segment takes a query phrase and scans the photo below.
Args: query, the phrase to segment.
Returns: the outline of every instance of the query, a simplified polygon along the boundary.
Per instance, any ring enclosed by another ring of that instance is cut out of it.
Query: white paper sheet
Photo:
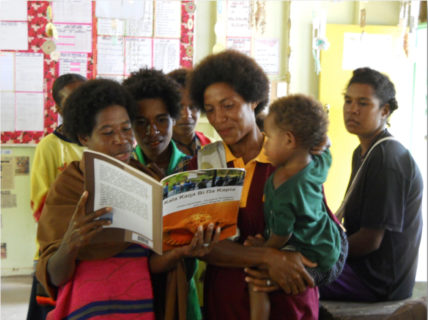
[[[92,52],[92,25],[86,24],[55,24],[58,32],[58,39],[55,39],[55,41],[57,48],[56,50],[60,52]]]
[[[59,76],[68,73],[76,73],[81,75],[87,78],[87,65],[88,59],[86,53],[61,53],[59,61]]]
[[[14,81],[15,65],[14,58],[15,54],[11,52],[0,52],[0,91],[10,91],[14,90]]]
[[[12,22],[0,21],[0,50],[28,50],[28,22]]]
[[[254,56],[255,59],[260,65],[267,74],[279,74],[279,39],[259,39],[255,41]]]
[[[23,0],[1,0],[0,3],[0,20],[15,21],[27,21],[27,1]]]
[[[124,0],[120,1],[102,0],[98,0],[96,3],[96,17],[101,18],[107,18],[130,19],[142,19],[144,16],[144,10],[145,6],[143,5],[141,0],[136,1]]]
[[[43,92],[43,53],[25,53],[17,52],[15,60],[15,90],[20,91]]]
[[[119,19],[115,19],[99,18],[97,24],[97,34],[100,35],[121,36],[125,35],[124,34],[124,27],[125,23],[124,20]]]
[[[169,0],[157,0],[155,8],[155,36],[160,37],[179,38],[181,33],[181,27],[180,29],[181,21],[181,2],[176,0],[171,1]]]
[[[179,39],[154,39],[153,60],[153,67],[156,69],[160,69],[167,73],[175,69],[179,68],[179,52],[180,46]]]
[[[389,70],[392,62],[391,62],[393,55],[393,40],[392,35],[383,34],[351,33],[344,33],[344,42],[342,62],[342,70],[353,70],[359,67],[370,67],[380,71],[384,71]]]
[[[15,93],[13,92],[0,92],[1,122],[0,124],[1,126],[0,130],[3,132],[6,131],[15,131]]]
[[[130,19],[126,20],[125,34],[129,36],[134,36],[151,37],[153,34],[153,17],[152,13],[149,15],[145,15],[143,19],[138,20],[134,19]]]
[[[226,32],[227,36],[233,36],[240,37],[251,36],[251,27],[249,22],[250,12],[250,1],[246,0],[228,0],[227,5],[227,26]]]
[[[16,92],[16,131],[44,131],[44,97],[43,93],[22,93]]]
[[[251,38],[231,37],[227,37],[226,46],[229,49],[233,49],[241,52],[250,56],[251,56]]]
[[[53,22],[78,23],[92,23],[92,0],[64,0],[62,1],[52,1],[52,18]]]
[[[98,36],[98,49],[97,58],[98,74],[123,75],[124,71],[124,46],[122,37],[118,37]]]
[[[126,73],[127,75],[134,71],[136,71],[144,67],[152,68],[152,38],[125,38],[126,48],[126,55],[125,59],[126,67]]]

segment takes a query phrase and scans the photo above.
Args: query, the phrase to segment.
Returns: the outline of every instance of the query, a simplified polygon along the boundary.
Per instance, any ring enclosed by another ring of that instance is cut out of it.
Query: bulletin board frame
[[[32,145],[36,144],[46,135],[54,131],[58,122],[58,115],[55,110],[55,103],[51,93],[54,80],[59,76],[59,63],[42,51],[41,46],[46,40],[50,39],[46,34],[45,30],[48,23],[47,11],[52,2],[50,1],[27,1],[28,41],[28,50],[2,50],[2,52],[9,52],[16,53],[20,52],[31,53],[39,53],[43,54],[43,99],[44,103],[43,118],[43,131],[1,131],[1,143],[9,145],[11,144],[20,145],[28,144]],[[194,38],[195,4],[193,0],[181,0],[181,19],[179,63],[180,67],[191,68],[193,64]],[[90,79],[96,78],[97,74],[96,62],[97,42],[97,18],[95,14],[96,5],[96,1],[91,1],[92,9],[92,51],[87,53],[87,78]]]

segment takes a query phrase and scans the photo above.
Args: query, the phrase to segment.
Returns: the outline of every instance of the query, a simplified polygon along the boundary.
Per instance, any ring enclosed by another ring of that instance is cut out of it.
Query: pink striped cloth
[[[121,253],[111,258],[89,261],[78,261],[73,278],[58,290],[56,308],[48,314],[47,320],[66,319],[74,320],[93,319],[113,319],[117,320],[142,319],[154,319],[153,304],[153,293],[148,264],[149,250],[133,244]]]

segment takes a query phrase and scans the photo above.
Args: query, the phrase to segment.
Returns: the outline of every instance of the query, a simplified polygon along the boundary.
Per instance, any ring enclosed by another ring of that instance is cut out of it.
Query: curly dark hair
[[[185,88],[187,83],[187,79],[189,76],[191,72],[191,70],[186,68],[178,68],[180,69],[176,69],[168,73],[167,76],[173,79],[183,88]]]
[[[388,103],[390,107],[390,114],[399,107],[396,99],[396,95],[395,86],[387,76],[373,69],[366,67],[362,68],[358,68],[353,71],[353,75],[348,84],[347,88],[354,83],[366,84],[370,85],[374,89],[376,97],[381,100],[381,107]]]
[[[194,68],[189,77],[189,88],[191,98],[199,109],[204,113],[204,93],[207,87],[215,83],[223,82],[227,83],[247,102],[256,102],[255,114],[260,113],[265,107],[268,102],[269,86],[269,81],[262,68],[258,65],[254,59],[240,52],[233,50],[226,50],[219,53],[210,55],[205,58]]]
[[[132,73],[128,78],[123,81],[123,84],[137,102],[143,99],[162,99],[166,106],[171,117],[177,120],[180,116],[180,110],[181,94],[179,85],[172,79],[167,76],[160,70],[144,68]]]
[[[94,80],[88,80],[70,94],[65,102],[63,116],[64,130],[67,136],[74,142],[80,145],[79,137],[91,135],[95,125],[95,118],[99,112],[113,105],[118,105],[125,108],[131,121],[135,118],[135,102],[132,97],[126,89],[116,81],[107,79],[98,79]]]
[[[63,107],[61,105],[63,97],[61,93],[61,90],[68,85],[77,82],[83,82],[87,81],[87,79],[79,74],[69,73],[59,76],[54,82],[52,88],[52,95],[55,102],[59,107]]]
[[[310,149],[321,144],[326,137],[328,125],[328,117],[321,104],[321,103],[309,96],[299,94],[295,94],[280,98],[273,102],[269,108],[269,113],[274,115],[275,124],[282,129],[291,131],[295,137],[299,146]]]

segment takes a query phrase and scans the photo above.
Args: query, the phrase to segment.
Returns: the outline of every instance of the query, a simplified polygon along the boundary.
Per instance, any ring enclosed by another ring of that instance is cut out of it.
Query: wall
[[[23,175],[14,175],[14,188],[10,190],[11,194],[16,194],[16,207],[12,208],[2,208],[1,213],[1,242],[7,244],[6,251],[6,258],[1,259],[1,275],[13,275],[30,274],[33,269],[33,258],[36,251],[36,224],[33,219],[30,204],[30,181],[29,174]],[[25,156],[30,158],[30,171],[34,153],[34,146],[2,146],[1,153],[2,157],[10,157]]]

